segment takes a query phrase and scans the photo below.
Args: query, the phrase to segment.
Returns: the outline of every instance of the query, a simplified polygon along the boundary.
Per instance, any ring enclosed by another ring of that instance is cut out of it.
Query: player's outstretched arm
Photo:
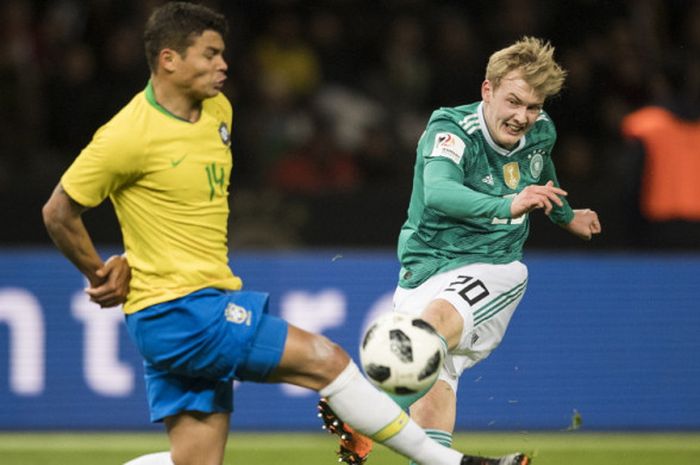
[[[594,234],[598,234],[601,233],[602,229],[600,221],[596,212],[589,209],[574,209],[574,217],[570,223],[561,227],[578,237],[584,240],[590,240]]]
[[[566,196],[567,192],[560,188],[555,186],[552,181],[548,181],[545,185],[529,185],[514,197],[510,207],[512,218],[517,218],[536,209],[544,209],[544,213],[548,216],[551,211],[554,204],[561,207],[563,203],[559,196]]]

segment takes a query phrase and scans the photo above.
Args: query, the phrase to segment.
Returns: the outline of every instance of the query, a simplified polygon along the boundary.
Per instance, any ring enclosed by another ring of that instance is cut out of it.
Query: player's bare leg
[[[453,432],[456,418],[456,396],[451,387],[444,381],[439,379],[426,395],[414,403],[410,408],[411,417],[423,428],[444,431],[451,433]]]
[[[280,363],[267,380],[271,382],[287,382],[317,390],[341,420],[366,435],[371,435],[375,440],[396,451],[421,463],[432,465],[459,465],[463,455],[430,439],[420,427],[408,417],[406,413],[385,394],[379,391],[363,376],[346,352],[323,336],[312,334],[290,325],[283,355]]]
[[[171,446],[171,455],[173,463],[177,465],[204,464],[210,464],[214,465],[223,463],[225,446],[228,437],[230,413],[222,413],[184,412],[173,416],[166,417],[164,421]]]

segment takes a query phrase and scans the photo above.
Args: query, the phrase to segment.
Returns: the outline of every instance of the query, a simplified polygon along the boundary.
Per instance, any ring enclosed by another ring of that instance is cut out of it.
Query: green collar
[[[184,118],[178,116],[172,113],[165,108],[156,101],[155,94],[153,88],[152,82],[149,78],[147,85],[145,89],[145,96],[148,102],[156,109],[163,114],[172,118],[185,122],[192,124],[191,122]]]

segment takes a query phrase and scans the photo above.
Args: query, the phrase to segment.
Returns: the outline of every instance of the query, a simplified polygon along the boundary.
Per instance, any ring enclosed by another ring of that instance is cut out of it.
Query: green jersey
[[[527,186],[533,184],[544,184],[551,180],[558,186],[551,154],[556,138],[555,127],[546,113],[542,111],[536,122],[515,147],[509,150],[497,145],[491,137],[484,119],[482,102],[451,108],[441,108],[433,113],[418,143],[413,185],[407,220],[401,230],[398,243],[398,254],[401,266],[399,286],[410,288],[416,287],[434,274],[472,263],[503,264],[522,258],[522,249],[529,230],[529,220],[527,215],[511,219],[510,208],[513,197]],[[549,217],[557,224],[568,224],[573,218],[573,211],[564,198],[564,207],[555,206]]]

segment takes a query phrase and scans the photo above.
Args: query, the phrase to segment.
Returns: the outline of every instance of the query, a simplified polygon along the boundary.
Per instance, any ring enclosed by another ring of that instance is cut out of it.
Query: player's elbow
[[[57,241],[64,229],[64,220],[59,210],[51,202],[47,202],[42,209],[42,214],[44,225],[49,236],[54,242]]]
[[[442,199],[439,190],[432,188],[428,188],[430,189],[425,189],[424,194],[424,198],[425,206],[430,209],[439,211],[442,204]]]
[[[59,184],[45,204],[42,209],[42,215],[45,226],[49,229],[68,224],[73,223],[78,220],[86,208],[75,201],[65,192],[60,184]]]
[[[60,215],[57,209],[52,197],[44,204],[41,211],[42,215],[43,222],[47,230],[52,231],[50,230],[55,229],[57,224],[60,223]]]
[[[426,189],[424,193],[424,200],[426,208],[445,216],[453,216],[450,208],[450,199],[439,189]]]
[[[50,236],[52,237],[65,227],[70,222],[72,217],[75,213],[72,209],[68,201],[60,195],[54,193],[42,207],[42,216],[44,224]]]

